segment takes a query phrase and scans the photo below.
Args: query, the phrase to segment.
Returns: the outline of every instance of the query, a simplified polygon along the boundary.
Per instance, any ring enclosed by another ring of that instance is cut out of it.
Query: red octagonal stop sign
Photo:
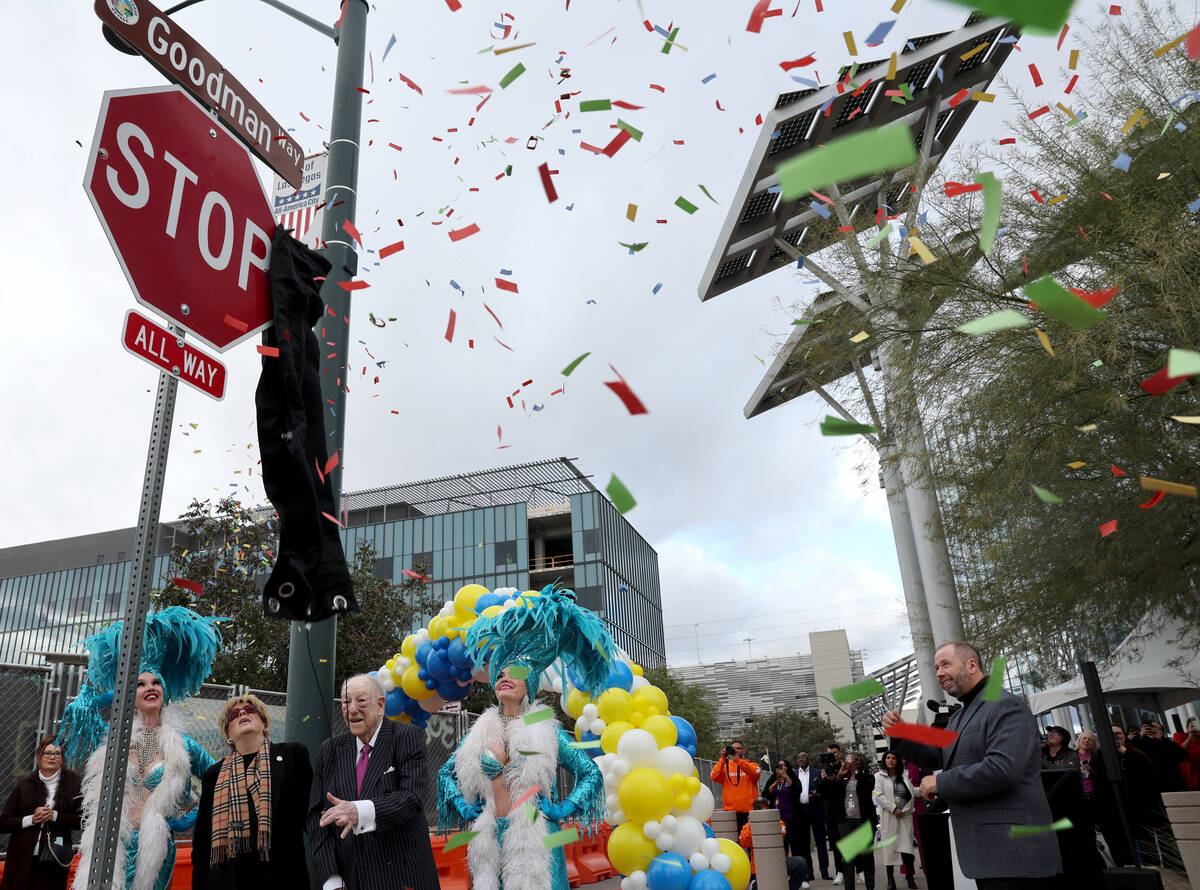
[[[138,302],[173,321],[210,346],[221,352],[264,329],[272,318],[267,271],[275,223],[248,151],[179,88],[173,86],[105,92],[84,184]]]

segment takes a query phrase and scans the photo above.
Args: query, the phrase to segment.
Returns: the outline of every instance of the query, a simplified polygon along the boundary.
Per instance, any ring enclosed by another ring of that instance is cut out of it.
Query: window
[[[594,554],[599,552],[599,529],[585,529],[582,533],[582,547],[585,554]]]
[[[394,560],[391,556],[390,557],[375,559],[373,572],[374,577],[390,581],[392,579]]]
[[[423,569],[425,574],[431,572],[433,568],[433,551],[426,551],[413,555],[413,568],[419,572]]]
[[[516,566],[517,560],[517,541],[506,541],[504,542],[498,542],[494,545],[495,549],[495,558],[497,566]]]

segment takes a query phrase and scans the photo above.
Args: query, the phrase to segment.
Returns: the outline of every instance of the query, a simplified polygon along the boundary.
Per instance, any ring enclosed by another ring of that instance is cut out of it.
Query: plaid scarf
[[[235,750],[224,759],[215,785],[213,802],[210,862],[213,866],[233,859],[256,848],[260,859],[268,862],[271,830],[271,769],[268,740],[264,739],[249,769],[245,767],[243,756]],[[257,844],[252,844],[250,832],[250,806],[254,807],[257,818]]]

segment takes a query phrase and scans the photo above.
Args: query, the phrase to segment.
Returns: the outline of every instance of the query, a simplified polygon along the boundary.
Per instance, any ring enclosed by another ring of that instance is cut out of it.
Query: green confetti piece
[[[821,434],[827,436],[835,436],[877,433],[877,428],[871,425],[858,423],[827,415],[825,419],[820,425]]]
[[[585,352],[573,361],[561,372],[563,376],[569,376],[586,358],[590,356],[591,352]]]
[[[983,185],[984,207],[984,216],[980,232],[979,241],[980,248],[985,255],[991,254],[998,231],[1002,197],[1002,183],[990,172],[985,172],[975,176],[975,183]]]
[[[702,191],[709,199],[715,203],[719,203],[709,192],[706,187],[702,184],[698,184],[698,186]]]
[[[528,678],[530,671],[528,667],[520,665],[511,665],[508,669],[508,676],[514,679],[524,680]]]
[[[910,88],[907,82],[902,82],[900,85],[900,89],[904,94],[908,101],[914,101],[914,98]]]
[[[993,662],[988,677],[988,681],[982,694],[982,700],[987,701],[999,700],[1003,687],[1003,681],[1006,669],[1007,661],[1006,657],[997,657]]]
[[[1031,487],[1039,499],[1045,503],[1055,504],[1063,502],[1063,499],[1057,496],[1048,490],[1036,485],[1031,485]]]
[[[893,835],[887,839],[868,848],[871,851],[882,849],[894,843],[898,840],[898,835]]]
[[[1001,330],[1019,327],[1030,324],[1030,319],[1015,309],[1006,309],[974,320],[956,327],[955,330],[972,336],[979,336]]]
[[[1169,351],[1167,371],[1170,377],[1188,376],[1200,374],[1200,352],[1182,349],[1173,348]]]
[[[695,213],[699,208],[682,196],[679,196],[674,203],[678,207],[690,215]]]
[[[578,830],[573,827],[571,828],[548,834],[542,838],[543,844],[547,850],[552,850],[575,842],[579,840]]]
[[[792,326],[824,323],[823,319],[796,319],[791,322]]]
[[[539,754],[542,752],[534,751],[518,750],[517,754],[524,756],[534,756]]]
[[[473,831],[460,831],[450,836],[445,844],[444,851],[448,852],[459,847],[464,846],[470,842],[479,832]]]
[[[865,246],[869,248],[876,246],[878,243],[891,234],[894,229],[893,223],[889,223],[883,228],[867,242]]]
[[[1030,33],[1046,35],[1057,35],[1067,20],[1074,0],[951,0],[958,4],[982,12],[1026,25],[1026,30]]]
[[[837,705],[842,705],[885,693],[879,679],[869,678],[860,682],[832,689],[830,694]]]
[[[664,54],[669,54],[670,50],[674,43],[675,38],[678,34],[680,29],[677,27],[672,30],[669,35],[666,42],[660,51]]]
[[[1099,367],[1103,366],[1103,361],[1099,359],[1096,360],[1092,362],[1092,367]]]
[[[310,715],[306,715],[302,718],[302,722],[306,722],[310,719]]]
[[[1011,825],[1009,832],[1010,838],[1020,838],[1045,833],[1069,830],[1073,828],[1073,824],[1069,818],[1063,818],[1049,825]]]
[[[634,252],[639,252],[647,246],[649,242],[631,243],[617,242],[622,246]]]
[[[616,475],[612,474],[610,481],[606,488],[606,492],[619,513],[623,514],[632,509],[637,503],[625,485]]]
[[[618,119],[617,124],[619,128],[626,131],[636,141],[641,141],[644,133],[636,128],[620,119]]]
[[[512,166],[511,164],[506,166],[505,171],[505,175],[510,176],[512,175]]]
[[[593,100],[582,100],[580,103],[580,112],[606,111],[611,110],[611,101],[608,99],[595,99]]]
[[[874,825],[869,821],[864,821],[858,828],[838,841],[836,846],[844,861],[848,863],[870,848],[874,841]]]
[[[1042,312],[1079,330],[1085,329],[1096,323],[1105,319],[1106,315],[1064,288],[1047,275],[1023,288],[1026,295]]]
[[[596,740],[571,742],[568,747],[583,749],[592,749],[601,747],[601,740],[595,739]]]
[[[524,725],[533,725],[554,718],[554,712],[552,708],[546,708],[527,714],[523,718]]]
[[[807,194],[812,190],[875,173],[909,166],[918,160],[910,128],[902,123],[879,128],[872,128],[850,136],[840,138],[779,165],[776,170],[784,201],[792,200]]]
[[[524,810],[531,824],[535,822],[537,818],[537,810],[531,802],[525,804]]]
[[[505,88],[518,78],[526,70],[523,64],[519,63],[513,68],[500,80],[499,85],[502,89]]]

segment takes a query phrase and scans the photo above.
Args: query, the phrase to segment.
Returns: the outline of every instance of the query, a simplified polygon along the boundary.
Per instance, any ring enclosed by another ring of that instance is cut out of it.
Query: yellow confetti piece
[[[895,0],[890,10],[894,13],[899,13],[907,2],[907,0]]]
[[[1078,62],[1080,51],[1079,49],[1072,49],[1070,53],[1069,62],[1069,70],[1075,70]]]
[[[1171,176],[1171,172],[1165,172],[1159,174],[1156,181],[1160,181]]]
[[[1134,127],[1145,117],[1145,111],[1138,109],[1133,112],[1122,126],[1120,132],[1126,135],[1131,132]]]
[[[847,31],[843,34],[848,51],[851,56],[857,56],[857,50],[852,31]]]
[[[198,428],[198,424],[193,422],[189,422],[189,426],[193,429],[197,429]]]
[[[1048,200],[1047,202],[1047,206],[1051,206],[1064,200],[1069,196],[1065,194]]]
[[[1150,477],[1140,476],[1139,481],[1143,489],[1196,498],[1200,494],[1195,486],[1171,482]]]
[[[890,57],[888,69],[885,80],[895,80],[897,72],[898,62],[898,53],[893,52]]]
[[[1076,121],[1078,120],[1077,116],[1066,106],[1061,102],[1057,102],[1056,107],[1062,111],[1072,119],[1070,120]]]
[[[865,331],[861,331],[856,334],[850,338],[850,342],[854,343],[858,343],[862,342],[866,340],[870,337],[869,333]]]
[[[1055,353],[1049,339],[1048,335],[1043,331],[1039,329],[1034,329],[1043,348],[1053,357]]]
[[[752,353],[752,356],[757,360],[765,367],[765,361],[761,358],[755,354]]]
[[[1188,36],[1187,31],[1185,33],[1173,41],[1159,48],[1154,51],[1154,57],[1157,59],[1174,48],[1182,43]]]
[[[985,42],[960,56],[961,61],[965,61],[971,58],[975,55],[984,50],[990,45],[990,42]]]
[[[629,203],[627,207],[626,216],[629,221],[635,221],[638,207],[636,204]]]
[[[1200,424],[1200,416],[1186,416],[1172,415],[1171,419],[1184,423],[1193,424]]]
[[[1080,426],[1076,427],[1077,431],[1086,432],[1094,431],[1098,428],[1096,424],[1086,424],[1088,425]]]
[[[970,97],[973,101],[992,102],[996,99],[995,95],[990,93],[977,91],[973,91]]]
[[[1068,468],[1077,469],[1087,466],[1086,462],[1080,461],[1074,461],[1067,463]]]
[[[914,235],[907,238],[912,248],[913,252],[917,253],[925,265],[930,265],[936,262],[937,259],[920,238]]]

